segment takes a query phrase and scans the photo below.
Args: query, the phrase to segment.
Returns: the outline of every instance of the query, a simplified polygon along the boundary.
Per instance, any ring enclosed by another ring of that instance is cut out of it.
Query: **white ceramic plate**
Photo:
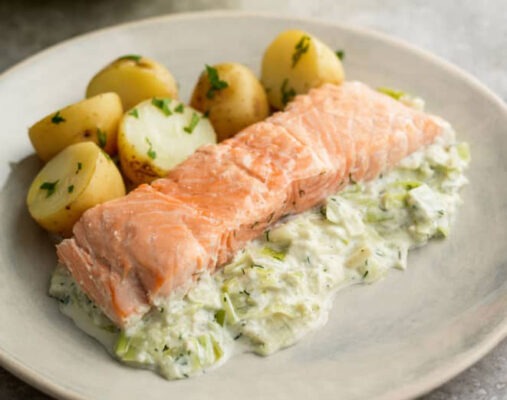
[[[0,243],[0,362],[26,381],[57,397],[76,399],[234,399],[395,399],[416,396],[440,384],[477,360],[507,333],[507,217],[507,134],[507,114],[506,105],[471,77],[432,56],[393,39],[371,32],[313,21],[226,12],[164,17],[107,29],[59,45],[25,61],[0,77],[1,142],[0,151],[0,221],[2,228]],[[55,263],[55,254],[46,234],[31,221],[23,204],[28,185],[40,166],[27,139],[27,127],[46,114],[83,97],[87,82],[98,69],[120,54],[141,53],[166,63],[178,80],[185,100],[204,64],[232,60],[244,63],[258,71],[263,49],[281,30],[296,27],[312,32],[334,48],[346,50],[345,66],[349,78],[362,80],[374,86],[394,86],[426,98],[429,110],[451,120],[461,137],[471,143],[473,159],[469,174],[471,184],[463,193],[465,200],[450,240],[435,242],[411,255],[408,272],[393,272],[380,284],[350,288],[338,294],[328,325],[295,346],[265,359],[250,354],[237,357],[219,369],[195,379],[167,382],[151,372],[127,368],[112,360],[98,343],[86,336],[58,311],[57,303],[46,295],[49,275]]]

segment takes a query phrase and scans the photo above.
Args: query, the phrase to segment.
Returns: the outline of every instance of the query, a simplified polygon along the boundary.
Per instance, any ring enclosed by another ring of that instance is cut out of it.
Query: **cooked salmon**
[[[437,118],[407,107],[359,82],[348,82],[339,86],[327,84],[295,98],[285,110],[247,128],[234,137],[216,145],[203,146],[164,178],[138,188],[126,196],[97,206],[87,211],[75,225],[73,238],[64,240],[57,248],[59,259],[70,271],[80,286],[111,320],[123,327],[139,318],[160,300],[204,270],[213,270],[230,260],[234,253],[284,215],[300,212],[316,205],[351,181],[373,179],[415,150],[431,142],[443,130]]]

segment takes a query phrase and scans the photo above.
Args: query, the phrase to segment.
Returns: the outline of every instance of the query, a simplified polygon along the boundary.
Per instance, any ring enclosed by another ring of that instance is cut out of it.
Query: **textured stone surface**
[[[190,0],[186,1],[168,0],[43,0],[0,0],[0,72],[38,51],[58,42],[88,31],[114,24],[167,13],[220,8],[257,10],[304,17],[316,17],[347,24],[371,28],[391,34],[432,52],[470,72],[505,100],[507,99],[507,0],[359,0],[351,1],[263,0],[254,1],[240,0]],[[465,372],[423,398],[427,400],[461,399],[470,400],[496,400],[507,399],[507,339],[487,356]],[[49,398],[0,368],[0,399],[31,399],[40,400]]]

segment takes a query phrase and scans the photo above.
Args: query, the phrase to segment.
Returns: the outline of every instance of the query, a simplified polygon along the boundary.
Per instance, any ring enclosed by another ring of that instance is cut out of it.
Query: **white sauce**
[[[134,365],[155,370],[168,379],[176,379],[195,375],[221,364],[236,352],[248,351],[266,355],[293,344],[307,333],[326,323],[334,292],[353,283],[372,283],[383,277],[390,268],[406,269],[408,249],[425,244],[430,238],[447,236],[452,219],[461,200],[458,192],[467,181],[463,174],[469,160],[468,145],[456,144],[451,127],[447,125],[446,131],[435,143],[403,160],[395,170],[372,182],[350,185],[341,192],[328,198],[325,206],[314,209],[282,222],[242,250],[232,262],[213,275],[204,272],[185,294],[181,291],[172,294],[165,304],[153,310],[138,323],[124,332],[118,332],[110,322],[77,287],[68,273],[61,266],[55,271],[50,290],[51,295],[60,299],[62,311],[73,319],[79,327],[102,342],[119,360]]]

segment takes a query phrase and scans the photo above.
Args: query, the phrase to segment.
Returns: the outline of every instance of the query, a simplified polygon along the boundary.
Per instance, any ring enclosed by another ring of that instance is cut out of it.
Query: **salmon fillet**
[[[346,82],[339,86],[328,84],[297,97],[288,105],[287,109],[247,128],[234,137],[216,145],[203,146],[164,178],[138,188],[126,196],[89,209],[74,226],[72,238],[64,240],[57,248],[59,260],[67,267],[83,290],[115,324],[124,327],[139,318],[173,290],[190,281],[201,271],[214,269],[230,260],[234,253],[284,215],[301,212],[316,205],[351,181],[372,180],[415,150],[431,142],[443,130],[437,118],[409,108],[359,82]]]

